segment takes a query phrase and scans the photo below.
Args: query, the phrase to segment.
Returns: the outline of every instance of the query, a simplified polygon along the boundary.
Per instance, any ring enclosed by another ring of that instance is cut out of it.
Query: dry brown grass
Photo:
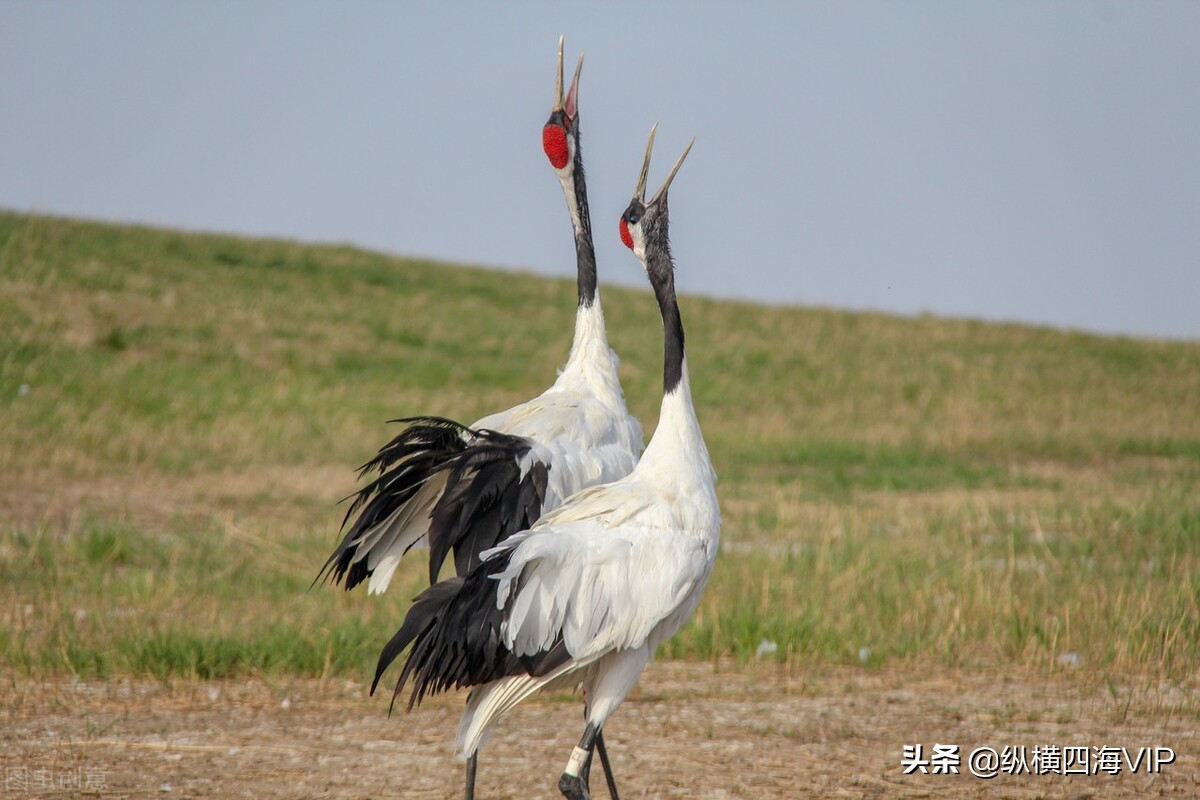
[[[1191,797],[1200,791],[1200,761],[1193,745],[1200,697],[1150,682],[1108,686],[1028,670],[1005,674],[904,669],[805,668],[789,671],[778,666],[655,664],[605,730],[624,797],[766,798],[1057,797],[1114,798]],[[21,684],[4,691],[3,770],[46,770],[49,775],[91,775],[104,781],[103,797],[379,798],[454,798],[461,792],[461,767],[449,754],[461,697],[438,698],[416,712],[388,718],[383,698],[366,699],[362,685],[353,681],[252,680],[236,682],[174,682],[169,686],[139,682]],[[1155,775],[1005,775],[986,781],[967,774],[965,760],[958,775],[904,775],[900,763],[903,745],[959,744],[964,755],[979,746],[1172,747],[1178,758]],[[497,800],[555,795],[554,784],[580,726],[578,701],[557,696],[527,703],[507,717],[481,756],[479,795]],[[597,770],[595,798],[606,796]]]

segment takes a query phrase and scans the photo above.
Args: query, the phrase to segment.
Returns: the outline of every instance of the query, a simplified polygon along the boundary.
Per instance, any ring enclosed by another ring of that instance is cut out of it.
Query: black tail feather
[[[435,584],[447,556],[453,551],[456,574],[465,575],[480,562],[480,553],[492,548],[516,532],[529,528],[543,512],[550,466],[534,458],[523,476],[520,463],[528,456],[533,444],[526,438],[484,429],[473,429],[448,419],[437,417],[414,417],[395,420],[408,426],[359,469],[360,478],[375,472],[379,476],[355,493],[341,525],[347,532],[319,572],[314,584],[328,578],[350,590],[370,577],[373,570],[360,550],[362,536],[387,519],[414,497],[426,482],[444,472],[446,486],[432,511],[428,532],[430,585]]]
[[[437,621],[445,606],[454,598],[465,579],[456,577],[429,587],[416,598],[409,610],[401,627],[381,651],[370,693],[374,693],[386,669],[408,646],[417,637],[426,633]]]
[[[349,497],[354,498],[347,511],[342,524],[343,530],[355,512],[361,512],[344,536],[342,541],[322,567],[314,583],[332,577],[334,584],[343,581],[347,591],[368,578],[372,572],[365,557],[355,561],[360,537],[390,516],[413,497],[423,484],[450,464],[453,458],[463,452],[477,433],[453,420],[437,417],[412,417],[390,421],[408,425],[405,429],[379,450],[376,456],[359,469],[360,478],[376,471],[380,476]]]
[[[468,575],[452,578],[432,585],[418,596],[409,610],[401,627],[381,652],[372,686],[373,694],[385,671],[411,642],[412,646],[393,692],[392,706],[411,678],[414,685],[407,705],[410,709],[429,694],[488,682],[522,669],[520,662],[503,646],[500,635],[502,612],[495,606],[498,581],[493,578],[508,565],[507,553],[482,563]]]
[[[529,528],[541,514],[544,505],[550,466],[533,458],[525,475],[521,475],[521,463],[529,454],[531,444],[525,438],[482,430],[478,442],[454,458],[447,480],[447,487],[433,512],[430,533],[430,582],[435,582],[448,552],[454,550],[456,574],[466,574],[479,564],[481,553],[496,546],[514,533]]]
[[[517,657],[503,644],[501,630],[506,614],[497,607],[498,575],[509,567],[512,550],[506,550],[479,564],[466,575],[452,578],[430,586],[416,598],[400,628],[381,652],[371,690],[373,694],[386,670],[408,646],[412,645],[392,694],[392,708],[410,680],[414,683],[406,706],[410,710],[428,695],[452,689],[482,685],[507,676],[522,674],[543,677],[572,658],[560,634],[550,649],[531,655]]]

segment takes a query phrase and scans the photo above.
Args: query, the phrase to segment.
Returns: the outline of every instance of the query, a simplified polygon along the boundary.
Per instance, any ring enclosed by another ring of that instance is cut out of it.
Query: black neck
[[[684,331],[675,291],[672,259],[669,250],[655,248],[647,257],[647,269],[660,310],[664,331],[664,395],[669,394],[678,387],[682,379],[685,346]]]
[[[575,240],[577,256],[577,283],[579,308],[589,308],[594,302],[597,290],[597,271],[587,196],[585,176],[578,130],[576,130],[576,146],[573,171],[575,200],[580,227],[575,233]]]

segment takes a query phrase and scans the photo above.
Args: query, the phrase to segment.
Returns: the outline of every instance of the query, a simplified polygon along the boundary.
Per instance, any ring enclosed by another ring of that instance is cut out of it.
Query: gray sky
[[[575,256],[561,192],[540,146],[540,132],[551,107],[556,37],[565,33],[568,71],[581,49],[587,54],[579,98],[601,282],[642,285],[641,270],[616,237],[617,221],[631,195],[649,127],[659,121],[654,186],[693,134],[698,142],[672,188],[672,231],[681,291],[768,301],[1028,321],[1107,332],[1200,339],[1200,3],[1029,2],[785,3],[756,5],[677,2],[598,4],[275,3],[9,2],[0,6],[0,206],[20,210],[321,241],[344,241],[375,249],[570,276]]]

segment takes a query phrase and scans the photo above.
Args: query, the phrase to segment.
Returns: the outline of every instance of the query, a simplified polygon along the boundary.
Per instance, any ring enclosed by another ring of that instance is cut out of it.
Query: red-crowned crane
[[[662,641],[674,634],[695,610],[718,552],[720,521],[713,469],[692,402],[668,234],[668,187],[691,147],[690,143],[652,200],[645,202],[645,188],[654,136],[652,129],[635,195],[620,220],[621,238],[643,264],[659,304],[664,330],[664,387],[659,423],[636,468],[624,479],[580,491],[534,524],[483,555],[483,561],[466,574],[433,585],[418,597],[397,633],[381,653],[372,692],[391,663],[412,643],[393,694],[393,703],[411,679],[410,708],[428,694],[458,687],[473,687],[455,742],[460,753],[471,758],[500,716],[539,689],[584,686],[587,721],[579,744],[572,752],[558,786],[569,800],[587,799],[590,759],[606,720],[622,702]]]
[[[618,358],[608,345],[599,291],[579,132],[578,89],[583,60],[581,55],[568,92],[563,92],[563,40],[559,41],[554,107],[543,129],[543,148],[562,185],[573,229],[577,260],[577,309],[573,343],[566,363],[552,387],[534,399],[466,426],[438,416],[397,419],[407,427],[361,469],[360,476],[377,473],[377,477],[357,492],[342,525],[358,514],[317,578],[329,576],[348,590],[366,580],[370,594],[385,591],[402,557],[423,538],[429,543],[429,582],[434,584],[447,556],[453,551],[456,575],[465,574],[480,561],[480,554],[529,526],[577,490],[626,476],[635,466],[643,444],[641,425],[627,410],[618,376]],[[476,758],[473,752],[467,768],[467,799],[472,798]],[[612,780],[602,738],[598,744],[607,778]]]
[[[642,427],[627,409],[618,377],[618,357],[609,349],[600,298],[579,136],[577,99],[582,57],[567,95],[563,95],[562,42],[560,38],[554,109],[543,131],[543,145],[563,187],[573,227],[576,248],[578,300],[574,338],[567,361],[554,384],[537,398],[465,426],[437,416],[397,419],[408,426],[361,469],[361,475],[379,475],[355,494],[343,524],[358,515],[320,572],[350,589],[366,580],[371,594],[385,591],[403,555],[423,538],[429,541],[429,581],[434,584],[448,554],[454,553],[456,574],[463,574],[479,561],[479,554],[530,525],[578,489],[623,477],[633,468],[642,449]]]

